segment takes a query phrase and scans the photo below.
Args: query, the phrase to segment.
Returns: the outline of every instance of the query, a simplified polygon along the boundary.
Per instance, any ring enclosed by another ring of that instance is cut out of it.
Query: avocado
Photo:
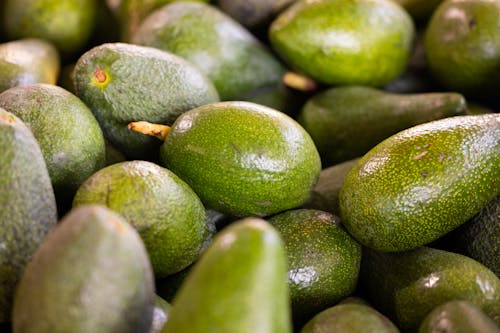
[[[131,121],[143,120],[170,125],[181,113],[201,105],[220,100],[217,92],[211,81],[192,64],[176,55],[153,48],[123,43],[105,43],[86,51],[76,62],[73,77],[76,93],[90,108],[99,122],[106,138],[129,159],[138,159],[157,160],[160,141],[128,130],[127,126]]]
[[[3,16],[7,37],[12,40],[16,39],[33,37],[45,39],[55,45],[63,57],[67,58],[76,54],[85,48],[90,38],[96,23],[97,9],[97,0],[5,0],[5,6]]]
[[[360,283],[364,288],[367,299],[374,307],[387,316],[404,332],[416,332],[420,324],[428,313],[441,304],[453,300],[464,300],[472,302],[499,323],[500,319],[500,280],[491,270],[471,258],[458,254],[428,247],[421,247],[413,250],[393,253],[385,253],[365,248],[362,255]]]
[[[500,0],[475,0],[453,1],[448,0],[442,2],[440,6],[436,9],[427,25],[425,36],[425,52],[430,71],[437,80],[447,89],[463,93],[469,98],[488,98],[498,96],[498,87],[500,83],[500,71],[498,70],[500,62],[500,34],[498,34],[498,28],[500,24]]]
[[[151,328],[149,333],[160,333],[163,327],[168,319],[169,313],[171,309],[171,305],[166,301],[158,295],[155,295],[154,304],[153,318]]]
[[[424,123],[399,132],[383,141],[368,152],[354,165],[344,180],[339,197],[341,217],[345,227],[359,242],[368,247],[381,251],[400,251],[412,249],[432,242],[465,222],[479,211],[500,192],[500,114],[485,114],[473,116],[457,116]]]
[[[13,331],[19,333],[68,333],[148,332],[152,322],[154,295],[154,282],[150,263],[144,245],[135,229],[128,225],[121,216],[104,207],[96,205],[88,205],[71,210],[44,240],[25,269],[15,295],[13,313]]]
[[[171,52],[188,60],[197,66],[212,80],[222,100],[243,100],[247,97],[266,92],[271,87],[278,87],[285,72],[285,68],[266,47],[243,26],[213,5],[199,2],[184,2],[180,1],[169,4],[151,13],[141,24],[132,38],[132,43],[147,46],[154,47]]]
[[[0,94],[0,106],[21,118],[34,134],[39,144],[45,159],[56,197],[59,206],[70,206],[73,197],[77,189],[87,178],[104,165],[105,159],[105,149],[103,133],[96,119],[86,105],[77,97],[63,88],[51,84],[37,83],[29,85],[13,87]]]
[[[1,149],[0,160],[0,237],[0,290],[0,323],[10,322],[13,296],[14,290],[26,265],[30,260],[34,252],[57,222],[57,214],[56,203],[47,168],[40,148],[34,136],[27,126],[15,115],[0,108],[0,145]]]
[[[184,281],[174,299],[172,308],[162,333],[177,333],[182,332],[199,333],[203,332],[232,333],[291,333],[288,286],[286,280],[286,257],[284,245],[277,231],[267,222],[258,218],[246,218],[235,222],[216,235],[213,242],[192,269]]]
[[[370,306],[364,304],[354,303],[346,303],[336,305],[324,310],[316,315],[301,329],[300,333],[320,333],[324,332],[333,333],[399,333],[399,329],[385,316]]]
[[[303,208],[316,209],[325,211],[336,215],[340,215],[339,200],[339,193],[345,178],[350,170],[360,158],[350,160],[322,169],[317,182],[312,191],[309,199],[303,206]]]
[[[453,300],[442,304],[433,309],[425,318],[419,327],[419,333],[437,333],[441,332],[452,333],[500,333],[500,329],[493,320],[484,313],[479,307],[468,301],[460,300]]]
[[[402,130],[416,125],[438,119],[465,114],[466,108],[466,101],[462,95],[450,92],[438,93],[395,94],[374,88],[361,86],[332,87],[315,95],[307,101],[297,118],[300,123],[312,137],[321,156],[324,167],[362,156],[381,141]]]
[[[105,162],[105,166],[107,166],[121,162],[123,162],[127,160],[124,154],[122,153],[117,149],[107,140],[105,140],[105,155],[106,157]]]
[[[4,91],[14,86],[31,84],[36,83],[41,83],[56,84],[60,69],[60,61],[58,52],[54,45],[47,41],[42,39],[30,38],[1,43],[0,46],[0,92]]]
[[[88,178],[80,187],[75,195],[73,203],[74,207],[87,204],[99,204],[105,206],[122,215],[126,221],[135,227],[143,239],[153,267],[156,278],[161,277],[178,272],[196,260],[215,231],[215,227],[209,224],[206,218],[204,206],[198,197],[189,186],[172,172],[152,162],[136,160],[121,162],[108,166],[98,171]]]
[[[425,25],[426,21],[430,18],[434,11],[443,0],[424,0],[426,1],[418,0],[392,0],[399,4],[408,11],[408,12],[416,22]]]
[[[361,258],[361,246],[341,227],[339,217],[324,211],[309,209],[296,209],[284,212],[269,218],[268,222],[278,231],[284,242],[288,261],[288,281],[289,285],[293,319],[300,326],[316,314],[338,302],[353,293],[357,284]]]
[[[297,1],[282,12],[271,24],[269,30],[269,40],[274,49],[291,67],[303,72],[314,79],[328,85],[358,85],[381,86],[396,78],[406,67],[411,53],[415,30],[411,17],[401,6],[389,0],[318,0],[314,1]]]
[[[160,150],[160,163],[172,171],[192,187],[206,206],[222,213],[241,217],[252,216],[265,216],[298,207],[307,200],[321,170],[320,158],[312,140],[307,132],[292,118],[284,113],[255,103],[238,101],[231,101],[207,104],[183,113],[171,127]],[[131,129],[140,130],[139,124],[130,124]],[[159,131],[153,127],[153,132]]]

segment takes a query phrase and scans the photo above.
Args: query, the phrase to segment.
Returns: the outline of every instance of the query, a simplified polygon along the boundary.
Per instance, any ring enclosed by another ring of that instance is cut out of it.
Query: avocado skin
[[[457,116],[421,124],[400,132],[383,141],[363,156],[347,175],[341,188],[339,201],[342,221],[347,230],[363,245],[381,251],[400,251],[407,250],[430,243],[464,223],[478,212],[500,192],[500,140],[500,114],[487,114],[475,116]]]
[[[154,294],[153,274],[145,248],[137,232],[123,220],[121,216],[102,206],[90,205],[77,208],[69,212],[50,233],[34,255],[32,260],[28,265],[19,284],[15,297],[13,315],[13,324],[14,332],[46,333],[87,332],[103,333],[110,332],[148,332],[152,321]]]
[[[317,313],[333,305],[353,293],[357,284],[361,258],[361,247],[340,225],[340,219],[332,214],[318,210],[306,209],[296,209],[284,212],[269,218],[268,222],[279,232],[284,242],[288,260],[288,280],[291,296],[292,311],[294,322],[299,323],[304,323]]]
[[[498,323],[500,319],[500,281],[494,273],[482,264],[468,257],[455,253],[427,247],[421,247],[413,250],[394,253],[384,253],[364,248],[362,257],[360,283],[364,288],[367,299],[377,309],[386,315],[404,332],[416,332],[427,314],[440,304],[457,299],[466,300],[475,304]]]
[[[90,108],[99,122],[106,138],[129,159],[156,159],[161,142],[155,138],[131,131],[127,127],[130,122],[145,121],[170,125],[181,113],[201,105],[219,101],[217,92],[211,81],[192,64],[173,54],[153,48],[123,43],[105,43],[89,50],[78,59],[73,74],[76,93]],[[96,82],[96,70],[103,70],[106,80],[101,84]]]
[[[435,333],[439,332],[454,333],[500,333],[500,329],[491,318],[486,315],[481,309],[469,301],[457,300],[452,300],[438,306],[429,313],[419,327],[419,333]]]
[[[0,155],[0,215],[0,242],[4,245],[0,246],[0,323],[5,323],[11,321],[11,309],[14,290],[26,265],[30,260],[33,253],[42,242],[49,231],[57,222],[57,212],[55,198],[46,165],[36,139],[26,125],[16,116],[0,108],[0,145],[2,153]]]
[[[207,104],[187,112],[180,116],[173,125],[160,151],[160,162],[190,185],[199,196],[206,206],[227,214],[243,217],[248,216],[264,216],[300,206],[306,201],[317,179],[321,169],[319,156],[312,140],[305,130],[294,120],[282,112],[254,103],[237,101]]]
[[[154,305],[153,318],[151,327],[149,333],[160,333],[168,318],[172,306],[165,300],[159,296],[155,294]]]
[[[319,0],[317,1],[298,1],[283,11],[272,23],[269,29],[269,39],[273,48],[291,67],[303,72],[318,81],[328,85],[355,85],[382,86],[395,78],[404,71],[409,59],[415,32],[413,21],[407,12],[400,6],[389,0]]]
[[[284,67],[264,45],[258,40],[244,27],[213,5],[199,2],[174,2],[151,13],[141,24],[132,38],[133,43],[146,46],[154,47],[177,54],[196,65],[212,80],[222,100],[241,100],[263,88],[278,86],[285,71]]]
[[[19,85],[26,85],[36,83],[41,83],[56,84],[60,69],[60,61],[58,52],[54,45],[46,40],[34,38],[28,38],[12,41],[0,44],[0,92],[7,90],[9,88]]]
[[[96,171],[104,166],[105,158],[105,147],[103,133],[97,121],[87,106],[77,97],[64,89],[54,85],[39,83],[30,85],[13,87],[0,94],[0,106],[20,117],[35,135],[43,154],[55,193],[58,204],[70,204],[77,189],[86,179]]]
[[[398,328],[385,316],[370,306],[362,304],[348,303],[350,304],[339,304],[331,307],[319,313],[315,316],[301,329],[300,333],[320,333],[324,332],[335,333],[399,333]]]
[[[314,96],[307,101],[297,119],[302,126],[310,133],[321,156],[324,167],[362,156],[381,141],[402,130],[423,123],[451,116],[464,115],[466,110],[466,100],[461,94],[449,92],[438,93],[394,94],[370,87],[354,86],[330,88]]]
[[[169,318],[161,333],[189,332],[194,333],[210,332],[227,333],[292,333],[289,308],[289,293],[286,281],[286,257],[284,245],[277,231],[267,222],[258,218],[246,218],[235,222],[215,236],[213,242],[192,269],[184,281],[174,299]]]

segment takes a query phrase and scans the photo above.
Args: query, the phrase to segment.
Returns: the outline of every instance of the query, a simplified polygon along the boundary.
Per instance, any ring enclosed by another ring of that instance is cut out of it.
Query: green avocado
[[[211,81],[192,64],[176,55],[153,48],[123,43],[106,43],[95,47],[83,54],[78,60],[74,68],[73,77],[76,93],[90,108],[99,122],[106,138],[130,159],[157,159],[160,141],[128,130],[127,125],[132,121],[144,120],[157,123],[170,124],[183,112],[204,104],[220,101],[217,92]]]
[[[71,204],[72,199],[79,186],[93,173],[104,166],[105,158],[105,147],[103,133],[96,119],[86,105],[76,96],[59,86],[41,83],[22,86],[17,86],[9,89],[0,94],[0,106],[21,118],[34,134],[39,144],[45,159],[57,200],[58,206]]]
[[[172,307],[171,304],[159,296],[155,294],[155,298],[152,324],[149,333],[160,333],[167,320]]]
[[[69,212],[45,239],[25,269],[15,295],[13,313],[13,331],[19,333],[103,333],[116,332],[125,333],[148,332],[152,322],[154,298],[154,284],[151,266],[144,245],[135,229],[128,225],[121,216],[104,207],[96,205],[90,205],[77,208]]]
[[[137,229],[143,240],[147,249],[156,278],[161,277],[178,272],[196,260],[215,232],[215,227],[207,222],[204,205],[191,188],[171,171],[151,162],[136,160],[116,163],[99,170],[87,179],[80,187],[76,193],[73,203],[74,207],[87,204],[99,204],[107,207],[120,214],[132,225]]]
[[[297,209],[284,212],[269,218],[268,222],[279,232],[284,242],[288,261],[288,280],[291,297],[293,321],[300,326],[316,314],[338,302],[353,293],[357,284],[361,258],[361,246],[341,227],[339,218],[332,214],[318,210],[306,209]]]
[[[317,314],[301,329],[300,333],[389,333],[399,333],[399,329],[385,316],[370,306],[364,304],[352,303],[343,303],[331,307]]]
[[[438,333],[442,332],[451,333],[500,333],[500,327],[477,306],[469,301],[459,300],[452,300],[436,307],[425,317],[424,321],[420,324],[418,333]]]
[[[399,5],[389,0],[318,0],[314,1],[297,1],[281,13],[272,23],[269,29],[269,38],[272,46],[289,65],[318,81],[330,85],[359,85],[382,86],[395,78],[404,71],[410,58],[415,31],[413,21],[407,12]]]
[[[480,211],[486,204],[500,193],[500,114],[485,114],[472,116],[458,116],[433,121],[418,125],[402,131],[386,139],[365,154],[352,168],[344,180],[340,193],[339,202],[342,221],[347,230],[363,245],[381,251],[399,251],[412,249],[432,242],[465,222]]]
[[[436,9],[427,26],[424,41],[426,58],[430,71],[439,82],[447,89],[463,93],[468,97],[486,98],[498,96],[498,87],[500,83],[500,35],[497,30],[500,25],[500,0],[472,0],[456,1],[448,0],[442,2],[440,6]]]
[[[16,116],[0,108],[0,209],[0,264],[0,323],[11,322],[11,310],[14,290],[26,265],[51,228],[57,224],[57,214],[56,203],[48,172],[41,150],[34,136],[27,126]]]
[[[330,88],[315,95],[309,99],[302,109],[297,118],[300,123],[312,137],[321,156],[324,167],[332,165],[362,156],[381,141],[402,130],[423,123],[438,119],[465,114],[466,108],[465,98],[461,94],[451,92],[439,93],[396,94],[369,87],[356,86]]]
[[[427,247],[421,247],[413,250],[394,253],[384,253],[365,248],[362,257],[360,281],[368,301],[377,309],[386,315],[404,332],[416,332],[420,324],[435,307],[452,300],[464,300],[472,302],[500,324],[500,280],[491,270],[471,258],[455,253]]]
[[[60,69],[60,62],[58,52],[54,45],[44,39],[29,38],[12,41],[0,44],[0,92],[15,86],[37,83],[41,83],[56,84]]]
[[[132,38],[133,43],[157,48],[174,53],[188,60],[199,67],[213,82],[219,93],[221,100],[242,100],[265,92],[269,89],[277,89],[285,72],[285,68],[265,46],[244,27],[213,5],[195,2],[184,2],[180,1],[169,4],[153,12],[143,21]]]
[[[277,231],[267,222],[258,218],[246,218],[235,222],[216,235],[213,242],[188,274],[173,301],[173,305],[162,333],[178,333],[182,332],[197,333],[215,332],[220,333],[292,333],[289,306],[289,294],[286,278],[286,257],[284,245]]]
[[[102,0],[5,0],[5,6],[2,21],[4,21],[7,37],[12,40],[16,39],[34,37],[44,39],[53,43],[61,53],[62,56],[72,56],[84,49],[95,27],[97,14],[97,2]]]
[[[234,101],[208,104],[183,113],[173,124],[160,150],[160,162],[190,185],[207,207],[212,208],[222,213],[238,216],[265,216],[301,206],[308,198],[321,170],[320,158],[312,140],[306,131],[291,117],[281,112],[255,103]]]

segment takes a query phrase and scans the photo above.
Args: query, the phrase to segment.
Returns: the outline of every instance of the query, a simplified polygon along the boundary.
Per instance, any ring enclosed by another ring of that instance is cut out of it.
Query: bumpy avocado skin
[[[348,303],[350,304],[339,304],[329,308],[319,313],[314,317],[301,329],[300,333],[315,333],[330,332],[363,333],[367,332],[374,333],[399,333],[399,329],[385,316],[370,306],[362,304]]]
[[[207,332],[230,333],[292,333],[289,305],[289,292],[286,280],[286,257],[284,245],[277,231],[266,221],[256,218],[247,218],[235,222],[219,233],[207,250],[193,267],[181,286],[173,301],[173,306],[162,333],[177,333],[181,332],[200,333]]]
[[[148,332],[152,321],[154,297],[154,286],[152,270],[145,248],[137,232],[125,222],[121,216],[104,207],[96,205],[87,205],[70,211],[53,230],[38,249],[24,272],[16,293],[13,314],[13,332],[26,333],[58,333],[69,332],[82,333],[93,332],[97,333],[116,332],[130,333],[141,332]]]
[[[459,254],[427,247],[421,247],[415,250],[393,253],[384,253],[364,248],[361,267],[360,283],[366,292],[367,298],[377,309],[386,315],[404,332],[416,332],[427,314],[439,305],[452,300],[458,299],[470,301],[480,308],[498,323],[500,322],[500,281],[496,275],[486,267],[473,259]]]
[[[386,84],[404,71],[410,57],[415,31],[412,19],[403,8],[389,0],[320,0],[318,1],[298,1],[282,12],[272,23],[269,29],[269,38],[272,46],[289,65],[319,81],[329,85],[358,85],[380,86]]]
[[[288,280],[291,296],[292,311],[294,322],[299,323],[304,323],[317,313],[333,305],[353,293],[357,284],[361,258],[361,246],[340,226],[340,219],[334,215],[326,212],[310,209],[294,209],[273,216],[267,220],[280,234],[284,242],[288,260]]]
[[[0,45],[0,92],[12,87],[19,85],[24,85],[38,83],[56,84],[60,69],[60,63],[58,51],[52,43],[42,39],[29,38],[7,42]]]
[[[222,102],[205,105],[189,111],[180,116],[173,125],[160,151],[160,162],[190,185],[207,207],[236,216],[264,216],[300,206],[307,200],[321,170],[321,163],[316,149],[309,135],[295,120],[283,113],[258,104],[246,102]]]
[[[97,0],[5,0],[4,19],[7,36],[10,40],[31,37],[35,37],[45,39],[53,43],[64,56],[72,55],[82,50],[86,45],[93,31],[95,25],[97,13]]]
[[[128,130],[128,123],[136,121],[146,121],[170,125],[181,113],[201,105],[219,101],[218,94],[211,81],[192,64],[175,55],[153,48],[123,43],[107,43],[95,47],[83,54],[76,63],[73,75],[77,96],[81,98],[90,108],[99,122],[106,138],[130,159],[156,159],[161,142],[155,138]]]
[[[382,251],[400,251],[407,250],[430,243],[464,223],[478,212],[500,192],[500,114],[486,114],[474,116],[458,116],[421,124],[400,132],[383,141],[362,157],[345,178],[340,193],[340,210],[343,223],[350,233],[365,246]]]
[[[298,116],[299,123],[310,133],[321,156],[324,167],[332,165],[362,156],[381,141],[402,130],[423,123],[443,118],[466,114],[466,99],[460,94],[451,92],[435,93],[421,93],[395,94],[374,88],[358,86],[328,88],[309,99]]]
[[[469,301],[459,300],[452,300],[438,306],[427,315],[419,327],[418,333],[434,333],[438,332],[457,333],[500,333],[500,329],[493,320],[489,317],[477,306]]]
[[[78,187],[93,173],[104,166],[105,158],[105,147],[103,133],[95,117],[86,105],[76,96],[62,88],[49,84],[38,83],[30,85],[14,87],[0,94],[0,106],[13,113],[23,120],[33,133],[39,144],[46,162],[58,203],[70,203]]]
[[[276,59],[274,55],[245,28],[237,22],[214,6],[209,4],[193,2],[174,2],[150,14],[142,23],[132,38],[133,43],[159,48],[176,54],[188,60],[199,67],[213,82],[219,93],[221,100],[239,100],[256,93],[257,90],[279,85],[285,70],[284,66]]]
[[[48,233],[57,224],[57,212],[55,199],[46,165],[36,139],[26,125],[16,116],[0,108],[0,145],[1,149],[0,160],[0,220],[0,241],[2,245],[0,249],[0,323],[11,322],[11,310],[14,290],[26,265],[30,260],[32,255]]]

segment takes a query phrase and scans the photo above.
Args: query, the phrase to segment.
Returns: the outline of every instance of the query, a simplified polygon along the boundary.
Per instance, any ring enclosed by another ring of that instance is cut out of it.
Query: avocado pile
[[[500,333],[500,11],[500,0],[53,0],[0,0],[0,332],[26,333]]]

